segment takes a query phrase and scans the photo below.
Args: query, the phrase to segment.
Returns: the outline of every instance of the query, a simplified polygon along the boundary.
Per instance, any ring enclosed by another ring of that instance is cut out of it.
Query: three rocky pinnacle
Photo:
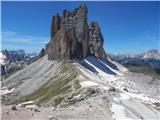
[[[58,13],[57,15],[52,17],[51,30],[51,35],[49,43],[46,45],[45,49],[43,48],[39,54],[39,58],[45,55],[46,54],[48,54],[48,59],[51,60],[58,59],[62,59],[67,57],[71,59],[76,58],[81,59],[86,57],[90,55],[94,55],[98,58],[105,58],[106,54],[103,48],[103,44],[104,40],[101,32],[99,24],[96,22],[91,22],[89,25],[87,22],[87,17],[88,11],[86,5],[81,5],[77,8],[76,8],[72,11],[66,10],[66,8],[63,12],[63,14],[61,17]]]

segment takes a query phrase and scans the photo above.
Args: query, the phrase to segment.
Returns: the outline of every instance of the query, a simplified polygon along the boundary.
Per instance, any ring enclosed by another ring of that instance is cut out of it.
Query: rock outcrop
[[[71,58],[69,59],[76,58],[80,58],[78,59],[84,58],[90,55],[94,55],[99,58],[104,57],[106,56],[105,52],[103,48],[103,36],[102,36],[100,28],[97,22],[91,22],[90,26],[89,24],[88,26],[87,19],[87,15],[88,11],[86,5],[80,5],[79,7],[72,11],[69,11],[65,9],[63,12],[63,14],[61,17],[58,13],[56,16],[53,16],[51,26],[51,38],[50,42],[46,45],[45,52],[45,54],[48,54],[48,59],[52,60],[57,59],[62,59],[66,57]]]
[[[44,56],[45,54],[45,50],[46,49],[42,48],[37,57],[37,59],[38,59]]]
[[[104,57],[105,57],[105,52],[103,48],[103,42],[104,42],[102,34],[99,26],[97,22],[91,22],[91,24],[89,26],[89,53],[93,55],[94,55],[99,58]]]

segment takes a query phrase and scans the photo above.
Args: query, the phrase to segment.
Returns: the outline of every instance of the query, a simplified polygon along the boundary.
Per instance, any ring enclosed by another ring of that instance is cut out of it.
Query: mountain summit
[[[89,25],[87,22],[87,15],[88,11],[86,5],[80,5],[80,6],[72,11],[70,11],[66,9],[63,11],[63,15],[61,16],[58,14],[52,17],[51,30],[51,38],[50,42],[46,45],[45,51],[43,50],[41,51],[46,53],[44,54],[48,54],[48,59],[52,60],[61,58],[62,59],[68,56],[71,60],[73,58],[77,58],[81,59],[86,57],[90,55],[94,55],[98,58],[102,58],[106,57],[105,50],[104,52],[103,45],[103,37],[100,28],[99,24],[95,21],[90,23]]]

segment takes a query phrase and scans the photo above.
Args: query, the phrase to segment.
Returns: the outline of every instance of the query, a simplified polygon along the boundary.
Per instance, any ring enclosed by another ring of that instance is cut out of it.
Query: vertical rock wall
[[[52,60],[55,59],[62,59],[66,57],[69,57],[70,59],[75,58],[80,58],[78,59],[84,58],[90,55],[94,55],[99,58],[104,56],[105,54],[105,52],[103,48],[103,36],[102,36],[100,28],[97,22],[91,22],[90,26],[89,24],[88,26],[87,19],[87,15],[88,11],[86,5],[80,5],[80,6],[72,11],[69,11],[65,9],[63,12],[63,14],[61,17],[58,13],[56,16],[53,16],[51,26],[51,38],[50,42],[46,45],[45,52],[45,54],[48,54],[48,59]]]

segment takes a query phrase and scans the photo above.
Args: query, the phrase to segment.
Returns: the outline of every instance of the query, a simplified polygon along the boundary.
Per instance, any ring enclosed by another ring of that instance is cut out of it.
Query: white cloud
[[[39,43],[46,43],[50,40],[49,39],[48,37],[35,36],[23,34],[21,34],[17,32],[9,31],[4,31],[6,32],[2,32],[1,36],[2,34],[2,43],[4,41],[9,42],[24,43],[32,43],[30,42]]]
[[[33,40],[29,38],[18,38],[14,40],[16,41],[14,42],[24,42],[22,43],[28,42],[32,42]]]
[[[46,43],[50,42],[49,41],[49,37],[39,36],[30,35],[18,33],[19,32],[7,31],[3,31],[5,32],[1,32],[1,44],[0,48],[3,49],[7,49],[11,50],[22,49],[28,52],[33,52],[38,51],[42,48],[45,47]]]
[[[5,35],[8,36],[13,36],[17,34],[17,32],[10,31],[7,31],[0,33],[5,36]]]
[[[45,44],[46,44],[50,41],[48,40],[42,42]]]

